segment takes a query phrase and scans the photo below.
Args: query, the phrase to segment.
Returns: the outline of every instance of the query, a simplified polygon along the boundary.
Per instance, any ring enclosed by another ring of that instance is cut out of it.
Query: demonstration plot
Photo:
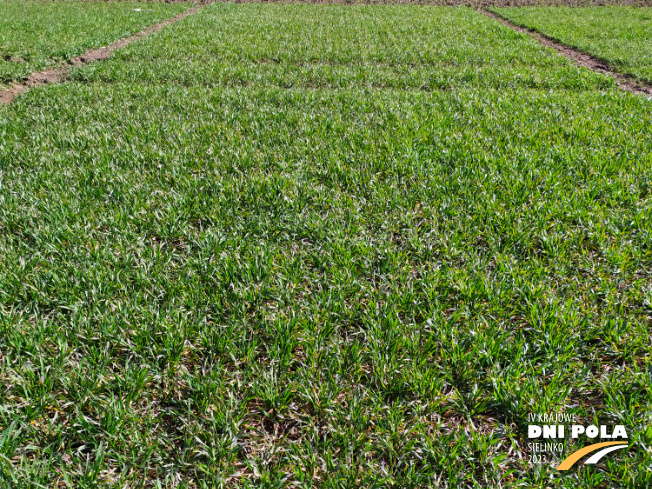
[[[570,46],[581,50],[605,61],[613,69],[621,73],[633,75],[652,83],[652,8],[610,6],[606,7],[579,8],[559,7],[520,8],[501,8],[493,10],[511,21],[520,25],[534,29],[543,34]]]
[[[34,71],[42,69],[57,62],[67,61],[89,49],[105,45],[172,16],[186,9],[187,5],[179,4],[116,2],[60,2],[16,1],[0,1],[0,85],[24,78]]]
[[[652,115],[649,100],[614,89],[611,79],[577,67],[550,50],[469,9],[369,7],[213,5],[101,63],[78,69],[75,83],[36,88],[0,111],[0,322],[2,465],[7,480],[48,484],[65,479],[75,487],[154,485],[288,487],[495,487],[520,483],[529,487],[643,487],[652,481],[650,452],[633,449],[598,470],[551,474],[550,465],[532,467],[521,435],[530,414],[566,411],[586,420],[609,419],[628,426],[631,447],[651,445],[645,418],[652,409],[648,375],[652,212]],[[411,82],[409,65],[419,80],[446,80],[446,90]],[[348,81],[340,85],[319,77],[336,67]],[[422,49],[393,50],[408,34]],[[261,23],[271,29],[270,48],[260,47]],[[279,65],[295,78],[289,90],[275,67]],[[369,67],[397,68],[382,81]]]
[[[336,88],[386,88],[430,90],[469,86],[503,88],[513,87],[586,89],[614,86],[612,79],[582,70],[550,49],[542,48],[539,43],[469,9],[389,6],[344,6],[318,7],[306,5],[277,5],[249,4],[214,6],[174,27],[117,53],[112,61],[85,68],[76,76],[77,80],[214,86]]]

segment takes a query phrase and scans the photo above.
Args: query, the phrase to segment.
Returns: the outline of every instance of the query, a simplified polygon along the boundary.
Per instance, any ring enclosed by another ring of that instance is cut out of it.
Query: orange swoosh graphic
[[[577,461],[587,454],[597,450],[604,447],[616,445],[622,445],[627,443],[621,442],[607,442],[594,444],[583,448],[575,452],[566,458],[557,468],[557,470],[567,470],[571,468]]]

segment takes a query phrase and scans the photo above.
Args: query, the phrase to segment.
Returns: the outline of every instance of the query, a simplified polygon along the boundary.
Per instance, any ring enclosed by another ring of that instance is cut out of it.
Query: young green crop
[[[11,0],[0,2],[0,85],[26,77],[32,72],[57,62],[69,60],[91,48],[102,46],[141,30],[149,25],[159,22],[187,8],[184,4],[143,3],[129,2],[88,2],[76,1],[54,2]]]
[[[576,67],[553,52],[467,8],[214,5],[124,50],[113,60],[77,70],[74,83],[34,89],[0,112],[0,382],[0,480],[6,484],[136,487],[506,487],[643,487],[652,483],[648,417],[652,407],[649,385],[652,148],[650,101],[612,88],[610,79]],[[628,426],[631,450],[598,467],[564,474],[529,465],[522,433],[528,413],[563,411]],[[411,77],[448,80],[444,89],[410,83]],[[348,80],[340,84],[318,80],[331,67]],[[284,86],[275,65],[296,76],[291,88]],[[383,79],[364,68],[398,66]],[[247,79],[213,76],[228,71],[226,60]],[[269,29],[272,49],[258,40]]]
[[[632,75],[652,83],[652,8],[610,6],[606,7],[574,8],[564,7],[499,8],[493,10],[515,23],[534,29],[550,37],[601,59],[618,72]]]
[[[614,86],[609,78],[593,74],[560,57],[551,49],[542,49],[539,44],[469,9],[450,9],[433,7],[375,6],[334,6],[316,9],[305,5],[272,5],[256,4],[237,6],[225,4],[184,20],[181,26],[169,29],[121,51],[112,61],[87,67],[76,75],[78,80],[145,83],[177,83],[185,85],[262,87],[357,88],[363,87],[432,90],[466,86],[505,88],[566,88],[576,90]]]

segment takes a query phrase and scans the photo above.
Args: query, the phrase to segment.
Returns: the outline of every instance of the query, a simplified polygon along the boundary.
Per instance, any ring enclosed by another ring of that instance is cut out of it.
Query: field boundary
[[[500,22],[515,31],[527,34],[547,46],[551,47],[564,56],[579,65],[596,72],[605,74],[615,79],[621,89],[634,93],[652,96],[652,86],[643,81],[638,79],[632,75],[620,73],[613,70],[602,60],[585,52],[562,43],[534,29],[517,24],[503,17],[499,14],[480,7],[479,11],[489,17]]]
[[[117,50],[154,33],[195,13],[204,5],[189,8],[177,15],[129,36],[121,38],[106,46],[91,49],[63,64],[42,71],[34,72],[21,82],[15,83],[0,90],[0,105],[6,105],[12,103],[15,98],[34,87],[50,83],[60,83],[67,80],[72,67],[107,59]],[[619,87],[623,90],[652,97],[652,85],[631,75],[617,72],[609,68],[606,62],[596,57],[558,41],[534,29],[514,23],[498,13],[488,10],[484,7],[478,7],[478,11],[488,17],[493,19],[518,32],[527,34],[547,46],[552,48],[578,65],[599,73],[605,74],[615,79]]]
[[[67,81],[71,67],[108,59],[115,51],[152,34],[197,12],[203,6],[196,6],[188,9],[175,16],[153,25],[127,37],[121,38],[106,46],[91,49],[80,55],[71,59],[68,63],[59,65],[49,69],[33,73],[21,82],[15,83],[5,88],[0,90],[0,104],[9,105],[15,98],[29,90],[30,88],[50,83],[58,83]]]

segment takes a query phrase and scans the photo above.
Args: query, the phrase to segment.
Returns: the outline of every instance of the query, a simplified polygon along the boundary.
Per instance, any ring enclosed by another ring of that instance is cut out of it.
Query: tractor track
[[[599,73],[605,74],[615,79],[621,89],[634,93],[642,94],[652,98],[652,86],[630,75],[619,73],[610,69],[608,65],[603,61],[593,56],[555,40],[533,29],[521,26],[512,22],[496,13],[490,11],[482,7],[478,11],[518,32],[527,34],[546,46],[551,47],[564,56],[574,62],[578,65]]]
[[[109,45],[89,50],[65,63],[49,69],[33,73],[21,82],[0,90],[0,104],[9,104],[17,97],[31,88],[46,84],[63,82],[67,80],[72,67],[108,59],[115,51],[152,34],[197,12],[203,6],[195,6],[171,18],[149,27],[139,32],[127,37],[119,39]],[[555,40],[533,29],[521,26],[483,7],[476,9],[481,13],[520,33],[524,33],[536,39],[544,45],[552,48],[578,65],[599,73],[603,73],[615,79],[621,89],[634,93],[652,97],[652,86],[629,75],[619,73],[610,69],[605,62],[593,56]]]
[[[115,51],[152,34],[197,12],[202,7],[198,6],[189,9],[177,15],[129,36],[117,40],[107,46],[91,49],[63,64],[41,71],[32,73],[23,81],[0,90],[0,104],[9,104],[17,97],[31,88],[46,84],[63,82],[67,80],[72,67],[108,59]]]

